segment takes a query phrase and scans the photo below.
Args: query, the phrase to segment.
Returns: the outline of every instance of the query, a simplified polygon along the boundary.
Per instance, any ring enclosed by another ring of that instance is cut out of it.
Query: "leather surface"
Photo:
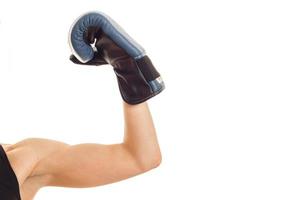
[[[73,52],[77,59],[84,63],[90,61],[94,56],[94,51],[93,49],[84,38],[85,33],[89,27],[98,27],[107,35],[118,45],[128,53],[132,57],[136,59],[143,57],[146,54],[144,49],[123,30],[117,23],[108,16],[103,13],[97,12],[90,12],[78,18],[75,22],[71,28],[70,32],[69,39],[70,46]]]
[[[77,64],[94,65],[99,65],[108,64],[112,65],[118,81],[119,90],[124,101],[130,104],[137,104],[145,101],[161,92],[165,87],[160,75],[153,65],[149,57],[145,55],[145,51],[136,43],[114,22],[106,16],[96,13],[88,13],[78,19],[72,29],[71,36],[71,41],[73,48],[74,55],[70,57],[71,61]]]

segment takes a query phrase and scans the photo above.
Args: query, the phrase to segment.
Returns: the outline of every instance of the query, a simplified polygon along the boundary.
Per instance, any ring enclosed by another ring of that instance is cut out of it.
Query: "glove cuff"
[[[141,58],[136,60],[137,65],[139,69],[143,75],[146,81],[147,81],[151,88],[153,93],[159,92],[160,91],[164,89],[164,83],[159,73],[153,65],[151,61],[148,56],[145,56]]]
[[[143,58],[135,60],[131,58],[124,60],[117,64],[122,66],[121,68],[117,66],[113,68],[117,77],[119,87],[121,95],[124,101],[130,104],[136,104],[141,103],[155,96],[164,90],[165,86],[163,81],[160,75],[155,68],[152,63],[150,59],[145,55]]]

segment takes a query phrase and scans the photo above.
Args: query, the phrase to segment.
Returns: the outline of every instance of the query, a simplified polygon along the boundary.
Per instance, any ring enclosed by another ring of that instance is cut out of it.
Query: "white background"
[[[131,179],[107,186],[85,189],[45,188],[36,196],[36,200],[71,199],[136,199],[151,200],[155,199],[248,200],[286,199],[291,200],[300,199],[300,164],[299,160],[300,146],[300,105],[300,58],[300,7],[297,1],[258,0],[244,1],[233,0],[185,1],[95,0],[52,1],[28,0],[0,0],[0,125],[1,143],[13,143],[28,137],[40,137],[58,140],[74,144],[86,142],[112,143],[121,141],[123,130],[122,105],[115,77],[110,66],[90,67],[76,66],[68,60],[70,52],[67,42],[69,27],[78,16],[90,10],[99,10],[105,12],[118,22],[122,27],[146,49],[153,62],[164,78],[167,87],[163,93],[149,101],[163,153],[163,162],[160,167],[148,173]]]

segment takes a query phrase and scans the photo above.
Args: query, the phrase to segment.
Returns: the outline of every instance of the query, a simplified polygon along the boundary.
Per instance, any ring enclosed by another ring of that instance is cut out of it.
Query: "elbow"
[[[129,153],[130,156],[132,161],[133,161],[135,170],[137,174],[145,173],[146,172],[156,168],[160,166],[162,162],[162,157],[159,146],[157,146],[154,148],[148,148],[141,150],[137,150],[131,146],[127,143],[123,143],[123,146],[126,152]]]
[[[147,158],[145,158],[140,161],[139,162],[139,166],[141,173],[143,173],[151,170],[156,168],[160,166],[162,162],[162,156],[160,152],[158,152],[150,156],[147,156]]]
[[[160,153],[158,153],[160,154],[156,156],[152,162],[151,166],[150,164],[150,169],[154,169],[160,166],[162,162],[162,157]]]
[[[162,156],[160,152],[158,153],[156,153],[158,154],[154,156],[156,157],[154,157],[152,162],[150,166],[150,169],[152,169],[156,168],[160,166],[162,162]]]

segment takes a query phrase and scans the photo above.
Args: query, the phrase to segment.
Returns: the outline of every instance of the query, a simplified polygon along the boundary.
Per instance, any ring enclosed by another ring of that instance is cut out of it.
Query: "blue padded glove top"
[[[85,63],[93,59],[94,55],[94,50],[91,45],[86,43],[84,39],[84,35],[88,28],[92,26],[96,27],[100,27],[104,33],[110,37],[116,44],[127,52],[132,58],[137,59],[144,57],[146,55],[145,50],[124,31],[115,21],[105,14],[100,12],[92,12],[85,14],[77,19],[72,26],[70,30],[69,38],[69,42],[72,52],[79,61]]]

